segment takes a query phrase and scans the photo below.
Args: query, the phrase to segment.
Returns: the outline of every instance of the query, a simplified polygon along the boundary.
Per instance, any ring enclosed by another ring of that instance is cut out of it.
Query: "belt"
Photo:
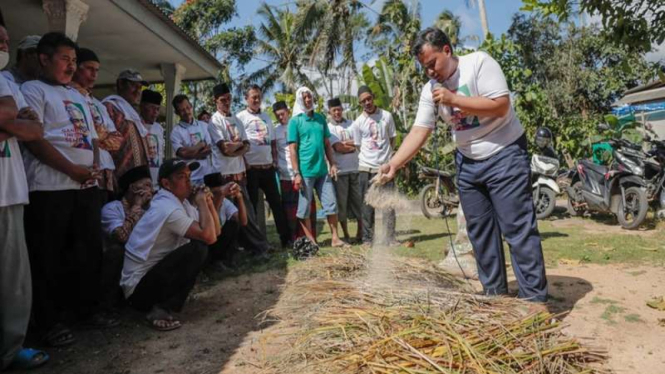
[[[251,169],[265,170],[272,169],[274,165],[270,164],[265,164],[263,165],[248,165],[248,168]]]
[[[379,172],[379,168],[373,168],[361,166],[359,166],[358,171],[361,172],[367,172],[373,174],[375,174]]]

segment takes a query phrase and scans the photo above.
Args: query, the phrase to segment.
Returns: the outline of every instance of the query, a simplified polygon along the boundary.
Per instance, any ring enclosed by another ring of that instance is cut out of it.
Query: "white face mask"
[[[10,56],[9,58],[9,53],[2,51],[0,51],[0,69],[4,69],[6,67],[9,62]]]

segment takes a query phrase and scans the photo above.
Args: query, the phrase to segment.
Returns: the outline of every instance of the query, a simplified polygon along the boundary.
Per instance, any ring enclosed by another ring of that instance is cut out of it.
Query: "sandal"
[[[62,324],[57,324],[45,335],[43,339],[46,345],[53,347],[61,347],[73,344],[76,340],[71,330]]]
[[[30,348],[23,348],[15,355],[10,367],[16,369],[27,370],[36,368],[41,366],[48,362],[50,358],[48,354],[43,351]]]
[[[158,331],[169,331],[177,329],[183,325],[171,315],[167,312],[161,309],[157,308],[153,308],[153,311],[152,311],[146,315],[145,320],[146,324],[150,327]]]

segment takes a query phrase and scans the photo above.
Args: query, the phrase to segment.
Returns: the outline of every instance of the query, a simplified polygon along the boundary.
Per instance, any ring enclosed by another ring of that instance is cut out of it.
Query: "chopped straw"
[[[298,265],[287,280],[288,298],[280,301],[276,308],[263,314],[265,320],[280,320],[290,344],[280,356],[269,358],[265,366],[275,373],[401,373],[413,374],[446,373],[594,373],[603,371],[590,363],[603,361],[604,353],[581,346],[576,340],[568,338],[561,332],[562,326],[551,313],[543,312],[527,315],[528,304],[515,299],[478,297],[468,292],[464,283],[424,261],[391,259],[396,282],[387,287],[366,283],[365,253],[341,251],[335,255],[313,258]]]

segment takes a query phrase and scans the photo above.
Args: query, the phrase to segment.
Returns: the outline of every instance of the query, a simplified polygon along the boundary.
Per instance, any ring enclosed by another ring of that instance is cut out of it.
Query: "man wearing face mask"
[[[42,332],[44,343],[50,346],[62,346],[75,342],[73,332],[64,324],[71,319],[84,319],[87,326],[100,328],[117,325],[117,321],[97,313],[99,301],[102,255],[101,214],[101,195],[97,186],[99,171],[94,164],[93,140],[97,138],[87,99],[69,85],[76,69],[76,44],[62,33],[53,32],[44,35],[37,46],[43,75],[40,79],[24,83],[21,88],[27,102],[43,123],[44,139],[24,143],[27,150],[24,155],[31,202],[26,209],[25,222],[27,244],[31,260],[34,300],[33,310],[36,328]]]
[[[37,46],[40,40],[40,36],[36,35],[29,35],[22,39],[17,46],[16,64],[11,68],[0,73],[9,81],[19,85],[27,81],[38,79],[40,72],[40,66],[37,51]]]
[[[10,366],[19,369],[29,369],[37,367],[47,362],[49,357],[45,352],[22,347],[30,318],[32,299],[30,264],[24,233],[24,207],[28,202],[28,186],[22,157],[18,142],[39,140],[43,138],[42,125],[36,120],[37,116],[28,106],[18,86],[0,75],[0,242],[2,246],[0,253],[0,328],[2,332],[0,340],[0,371]],[[5,67],[9,59],[9,35],[4,27],[0,15],[0,69]]]
[[[107,110],[117,129],[122,135],[122,141],[117,151],[110,152],[114,158],[116,178],[122,175],[127,171],[135,167],[149,164],[148,146],[147,141],[148,131],[144,125],[141,117],[134,107],[140,104],[142,87],[148,86],[148,82],[143,79],[139,72],[133,69],[127,69],[120,73],[116,81],[116,88],[117,94],[106,97],[102,102],[106,105]]]
[[[390,180],[417,153],[433,130],[438,116],[452,127],[453,137],[457,145],[456,161],[460,200],[467,222],[468,235],[476,255],[479,278],[487,295],[504,295],[508,293],[507,279],[502,241],[502,235],[510,246],[512,264],[519,287],[518,297],[532,302],[545,302],[547,298],[547,283],[540,237],[535,216],[530,184],[530,167],[525,133],[511,104],[506,80],[498,63],[483,51],[455,57],[449,38],[438,28],[428,28],[421,32],[412,46],[412,54],[416,57],[431,79],[422,89],[418,112],[412,129],[392,159],[381,167],[380,181]]]

